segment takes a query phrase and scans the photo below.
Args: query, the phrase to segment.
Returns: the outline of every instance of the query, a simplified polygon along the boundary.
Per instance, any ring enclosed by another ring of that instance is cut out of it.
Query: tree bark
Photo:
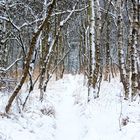
[[[55,2],[55,0],[52,0],[52,1],[48,8],[48,15],[45,19],[44,21],[39,28],[33,35],[30,46],[29,45],[29,50],[25,60],[25,63],[23,73],[21,79],[19,83],[13,92],[13,93],[9,99],[5,109],[6,113],[8,113],[15,98],[18,94],[25,81],[29,70],[30,64],[31,59],[34,51],[34,47],[35,48],[38,37],[40,34],[40,33],[43,29],[44,28],[45,28],[47,24],[51,14],[52,13]]]

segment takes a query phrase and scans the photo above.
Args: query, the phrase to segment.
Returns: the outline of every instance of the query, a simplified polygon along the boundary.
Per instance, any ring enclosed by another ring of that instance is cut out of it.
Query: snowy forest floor
[[[92,99],[88,104],[87,101],[87,90],[86,83],[84,79],[83,75],[65,75],[63,79],[56,81],[52,80],[47,87],[47,91],[44,97],[44,101],[42,103],[38,101],[39,99],[39,91],[37,88],[32,92],[24,110],[19,113],[14,113],[20,111],[20,106],[17,107],[17,104],[23,103],[27,94],[27,86],[24,86],[19,97],[21,100],[18,99],[15,103],[12,109],[13,114],[10,115],[10,118],[0,118],[0,140],[39,140],[140,140],[140,105],[138,100],[132,103],[128,101],[123,100],[122,95],[122,86],[117,78],[113,79],[109,82],[103,81],[101,85],[100,97],[96,99]],[[0,109],[3,110],[8,97],[7,93],[0,93]],[[120,129],[120,124],[121,126],[121,132]]]

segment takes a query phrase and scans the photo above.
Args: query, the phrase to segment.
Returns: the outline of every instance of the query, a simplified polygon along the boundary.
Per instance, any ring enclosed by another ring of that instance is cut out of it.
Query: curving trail
[[[73,95],[77,87],[76,86],[76,80],[74,83],[74,79],[68,79],[68,81],[64,81],[65,84],[64,85],[63,89],[61,89],[61,94],[58,94],[61,96],[61,100],[57,106],[56,109],[57,113],[56,111],[56,133],[55,140],[81,140],[81,132],[82,134],[81,126],[81,122],[79,118],[78,109],[76,105],[74,104],[75,100],[75,97]]]

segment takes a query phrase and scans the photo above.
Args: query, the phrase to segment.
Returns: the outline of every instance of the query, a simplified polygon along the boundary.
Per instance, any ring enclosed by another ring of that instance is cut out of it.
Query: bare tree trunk
[[[119,12],[118,15],[118,22],[117,20],[118,28],[118,55],[119,63],[120,75],[120,79],[123,85],[125,93],[125,99],[128,99],[128,94],[126,94],[127,87],[126,78],[125,66],[124,55],[124,51],[123,36],[123,20],[122,13],[124,6],[123,8],[124,4],[123,6],[123,1],[119,0],[118,0],[117,7]]]
[[[131,96],[132,102],[137,93],[137,89],[138,83],[136,82],[138,82],[137,78],[138,74],[137,63],[137,55],[138,39],[139,23],[138,24],[139,15],[138,11],[139,7],[138,8],[139,4],[139,0],[133,0],[132,3],[133,7],[132,14],[132,20],[131,24],[132,30],[132,38],[131,53],[131,63],[132,65],[131,70],[132,74],[131,77],[131,94],[132,98]]]
[[[89,5],[90,5],[88,10],[88,14],[89,18],[88,16],[89,20],[88,18],[89,22],[89,29],[90,27],[89,36],[89,56],[88,71],[88,101],[90,101],[90,96],[89,98],[91,90],[92,86],[92,78],[93,68],[93,64],[96,62],[94,62],[95,46],[94,38],[95,34],[94,27],[95,29],[94,25],[95,27],[95,17],[94,4],[93,0],[89,0]]]
[[[24,68],[23,72],[22,77],[19,83],[13,92],[13,93],[9,99],[5,109],[6,113],[8,113],[13,102],[15,98],[18,94],[21,88],[25,81],[29,70],[30,64],[31,59],[34,51],[34,47],[35,48],[38,37],[39,36],[41,31],[42,31],[45,26],[46,28],[46,24],[47,24],[53,9],[55,2],[55,0],[53,0],[51,4],[49,6],[48,15],[42,24],[39,28],[33,35],[29,49],[27,56],[26,56]]]
[[[109,40],[110,42],[109,37],[109,27],[110,21],[107,21],[107,31],[106,44],[106,64],[105,71],[104,80],[109,81],[110,81],[110,73],[111,69],[110,64],[110,45]],[[107,20],[109,20],[108,18]]]
[[[97,85],[97,81],[99,77],[100,65],[100,44],[101,30],[101,18],[100,5],[98,0],[95,0],[94,3],[94,5],[98,8],[94,11],[96,11],[96,33],[95,48],[95,68],[94,70],[92,79],[93,79],[92,85],[94,90],[95,90]]]
[[[125,95],[127,100],[128,98],[131,93],[129,92],[131,92],[130,89],[130,78],[131,72],[130,74],[131,68],[131,52],[130,54],[131,47],[132,43],[131,45],[132,42],[131,41],[132,35],[129,35],[128,44],[127,52],[126,63],[126,86]]]

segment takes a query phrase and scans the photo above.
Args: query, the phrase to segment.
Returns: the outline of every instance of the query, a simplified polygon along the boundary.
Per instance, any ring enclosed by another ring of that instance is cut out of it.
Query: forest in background
[[[48,83],[54,74],[57,80],[63,78],[63,75],[68,73],[75,74],[83,74],[88,80],[88,95],[87,102],[89,102],[91,93],[97,99],[100,95],[100,87],[102,80],[110,81],[111,77],[120,76],[120,80],[123,86],[124,99],[134,101],[139,94],[140,90],[140,0],[72,0],[74,1],[69,0],[0,0],[0,88],[1,92],[10,92],[9,101],[5,105],[5,111],[7,114],[25,82],[29,84],[29,93],[22,105],[24,107],[31,93],[34,89],[35,85],[37,85],[40,91],[40,101],[43,101],[44,95]]]

